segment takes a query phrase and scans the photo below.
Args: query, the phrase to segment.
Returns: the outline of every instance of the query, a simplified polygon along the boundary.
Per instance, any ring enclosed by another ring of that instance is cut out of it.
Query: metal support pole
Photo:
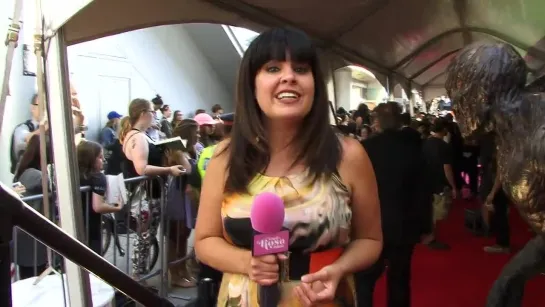
[[[43,45],[42,12],[41,0],[37,0],[35,3],[36,14],[35,18],[34,51],[37,61],[36,70],[38,93],[37,98],[39,113],[40,124],[39,127],[40,149],[40,169],[43,175],[42,178],[43,204],[43,213],[45,217],[53,221],[54,219],[51,215],[50,201],[49,180],[48,172],[47,168],[48,154],[46,147],[46,134],[50,133],[46,131],[45,127],[47,120],[47,110],[45,98],[45,91],[44,62],[44,47]],[[48,264],[48,268],[36,279],[35,284],[39,283],[44,278],[54,270],[53,258],[51,249],[49,247],[47,251]]]
[[[0,101],[0,134],[2,129],[6,102],[9,90],[9,81],[11,72],[11,68],[15,49],[17,47],[19,38],[19,33],[21,28],[20,23],[20,19],[23,6],[23,0],[14,0],[14,10],[13,17],[12,21],[9,26],[8,31],[5,42],[7,49],[6,54],[4,71],[0,77],[1,86]]]
[[[390,84],[390,80],[389,76],[386,76],[386,87],[385,87],[388,98],[389,101],[391,96],[390,97],[392,90],[391,92]]]
[[[82,207],[77,163],[73,121],[69,90],[69,77],[67,62],[67,52],[62,28],[50,39],[45,72],[46,70],[50,117],[51,121],[49,124],[52,135],[52,142],[54,157],[54,163],[56,171],[56,183],[59,209],[62,229],[68,234],[82,242],[84,237],[83,226],[83,211]],[[70,306],[92,306],[89,277],[87,272],[74,263],[65,259],[65,269]]]
[[[415,94],[413,92],[413,88],[411,83],[409,83],[408,87],[408,91],[410,91],[406,94],[408,94],[409,104],[409,113],[411,117],[415,117],[414,108],[416,104],[415,98]]]
[[[422,109],[421,111],[425,113],[428,113],[428,106],[426,104],[426,99],[425,101],[423,95],[420,95],[420,93],[418,94],[420,101],[421,104],[422,102]]]

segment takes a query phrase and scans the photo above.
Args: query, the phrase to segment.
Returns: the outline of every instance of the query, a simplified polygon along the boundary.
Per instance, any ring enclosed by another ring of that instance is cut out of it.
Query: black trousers
[[[503,191],[499,191],[496,195],[493,202],[494,210],[491,220],[491,224],[492,229],[495,234],[496,238],[496,244],[502,247],[510,247],[510,229],[508,215],[508,207],[509,201],[507,197]]]
[[[489,293],[487,301],[486,307],[520,307],[521,305],[526,281],[535,276],[545,271],[545,239],[541,236],[537,236],[531,240],[506,264],[501,273],[494,283]]]
[[[387,266],[387,307],[409,307],[411,304],[411,289],[410,285],[411,277],[411,264],[414,247],[413,243],[404,245],[386,245],[383,249],[382,255],[376,263],[367,270],[356,273],[355,277],[357,297],[359,307],[373,307],[373,295],[376,282],[380,277]]]
[[[197,300],[192,303],[189,303],[188,306],[196,306],[203,307],[216,306],[216,303],[223,275],[223,273],[207,265],[200,263],[199,279],[198,290],[198,296]],[[207,282],[202,282],[206,279],[211,279]]]

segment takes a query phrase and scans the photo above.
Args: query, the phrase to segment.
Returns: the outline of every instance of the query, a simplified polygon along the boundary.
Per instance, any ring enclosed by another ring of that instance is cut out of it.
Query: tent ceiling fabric
[[[289,26],[301,29],[316,39],[320,47],[344,58],[349,62],[365,66],[378,75],[388,76],[407,86],[420,87],[441,85],[444,80],[440,75],[458,50],[469,44],[479,41],[503,41],[514,45],[526,58],[530,68],[537,71],[543,70],[545,62],[545,19],[541,17],[545,9],[545,0],[504,0],[484,1],[462,0],[344,0],[340,1],[318,0],[146,0],[95,0],[65,24],[67,43],[72,44],[114,34],[151,26],[179,23],[206,22],[233,25],[259,31],[272,26]]]

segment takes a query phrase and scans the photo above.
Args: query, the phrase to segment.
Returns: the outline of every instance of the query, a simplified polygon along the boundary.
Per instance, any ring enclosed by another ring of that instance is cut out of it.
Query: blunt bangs
[[[314,73],[317,62],[317,56],[316,49],[311,40],[305,33],[295,30],[289,30],[281,28],[276,28],[264,32],[255,39],[250,45],[245,55],[249,57],[249,72],[253,78],[261,68],[267,63],[271,61],[286,61],[288,57],[290,61],[303,64],[307,64],[311,66]]]
[[[296,30],[281,28],[275,28],[263,32],[250,44],[243,57],[238,74],[235,118],[230,140],[227,147],[229,156],[228,173],[224,189],[229,193],[238,192],[248,192],[248,184],[254,179],[256,174],[267,169],[271,156],[269,145],[267,139],[269,134],[263,120],[263,113],[258,104],[255,95],[256,86],[255,82],[256,76],[266,63],[273,61],[284,62],[288,60],[296,64],[310,66],[314,79],[315,88],[314,99],[310,112],[306,115],[294,140],[294,148],[297,152],[292,162],[292,166],[300,162],[304,163],[309,168],[310,176],[315,179],[323,175],[332,176],[340,162],[342,155],[342,149],[339,139],[331,127],[329,120],[330,111],[327,101],[327,93],[325,84],[319,64],[318,53],[310,38],[304,33]]]

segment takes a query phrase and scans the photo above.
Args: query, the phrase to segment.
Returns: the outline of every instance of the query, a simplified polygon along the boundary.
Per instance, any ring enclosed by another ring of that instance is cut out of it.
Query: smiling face
[[[317,50],[308,36],[300,31],[276,28],[264,32],[254,39],[244,54],[239,71],[237,86],[237,100],[231,137],[237,140],[237,136],[254,145],[259,140],[267,141],[269,134],[268,129],[284,128],[293,129],[301,143],[306,143],[315,138],[315,133],[328,133],[330,129],[330,109],[325,82],[321,72]],[[300,129],[304,127],[315,127],[312,129]]]
[[[308,64],[302,64],[290,61],[289,58],[284,61],[271,61],[265,64],[258,72],[255,79],[255,94],[258,105],[267,118],[272,119],[303,119],[310,112],[314,99],[314,79],[311,68]]]

